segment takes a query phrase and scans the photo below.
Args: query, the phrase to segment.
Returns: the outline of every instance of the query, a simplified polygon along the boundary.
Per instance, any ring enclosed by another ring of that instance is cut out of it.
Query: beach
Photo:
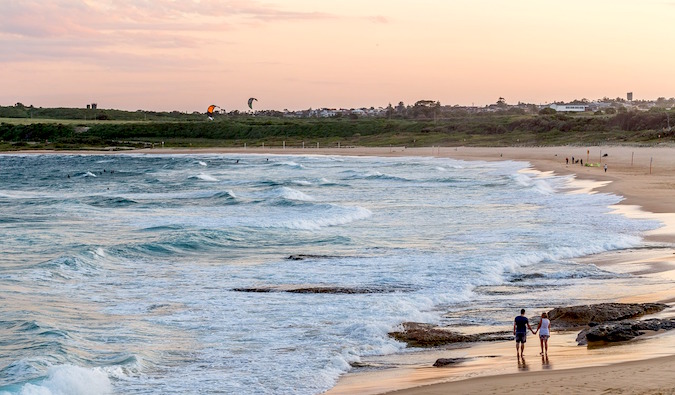
[[[609,347],[589,348],[575,345],[576,331],[557,331],[554,326],[548,359],[540,358],[538,339],[531,335],[527,344],[524,364],[518,361],[513,351],[514,343],[505,341],[473,344],[469,346],[365,358],[365,365],[384,368],[364,369],[344,375],[327,394],[365,394],[516,393],[588,393],[673,394],[675,386],[675,333],[654,333],[637,340]],[[575,175],[569,186],[569,193],[610,193],[623,196],[624,200],[611,209],[632,218],[656,219],[665,225],[645,235],[645,248],[615,251],[579,258],[578,262],[590,262],[611,271],[654,278],[656,286],[618,289],[583,289],[590,302],[594,297],[627,303],[660,302],[670,304],[675,302],[675,223],[675,147],[623,147],[511,147],[497,148],[447,147],[408,148],[404,147],[361,148],[293,148],[151,149],[132,151],[138,154],[156,154],[245,153],[267,155],[414,156],[432,156],[465,160],[500,161],[525,161],[531,163],[534,172]],[[462,358],[466,361],[452,367],[437,368],[431,366],[437,358]],[[662,318],[674,316],[675,311],[671,308],[654,316]],[[594,166],[571,163],[573,158]],[[536,313],[528,311],[530,317]],[[104,154],[115,152],[94,152]]]
[[[366,394],[389,393],[403,395],[421,394],[560,393],[675,394],[675,336],[667,334],[600,350],[591,350],[575,345],[576,332],[554,332],[550,344],[549,358],[545,360],[538,355],[539,345],[535,336],[526,344],[528,367],[518,363],[511,342],[502,344],[484,344],[472,347],[472,351],[431,352],[429,356],[392,372],[383,373],[371,386],[373,373],[357,377],[346,376],[330,394],[362,393]],[[664,227],[648,233],[645,240],[661,247],[653,249],[613,252],[581,259],[619,271],[638,275],[659,276],[675,284],[675,207],[675,148],[597,147],[539,147],[475,148],[437,148],[435,155],[468,160],[517,160],[530,162],[536,170],[561,174],[574,174],[579,186],[587,185],[590,189],[580,191],[614,193],[625,197],[625,201],[614,207],[617,211],[634,218],[655,218],[664,223]],[[656,302],[675,303],[675,287],[665,287],[657,291],[650,289],[626,289],[624,295],[617,295],[616,301],[627,303]],[[477,359],[474,367],[429,368],[436,357],[468,356]],[[607,171],[601,166],[589,167],[565,163],[573,157],[587,162],[607,164]],[[672,308],[662,315],[672,317],[674,312]],[[409,388],[395,391],[396,386]],[[427,384],[441,381],[446,383]]]
[[[548,358],[555,363],[542,362],[538,354],[539,346],[535,336],[531,336],[527,351],[533,363],[524,370],[517,362],[511,342],[473,346],[468,354],[477,359],[476,365],[463,368],[431,368],[436,358],[451,357],[455,354],[435,351],[402,360],[397,367],[380,372],[368,372],[345,376],[329,394],[370,394],[393,393],[401,395],[462,393],[566,393],[675,394],[675,336],[667,334],[640,341],[640,346],[610,347],[595,355],[588,355],[588,349],[575,345],[576,333],[554,333]],[[675,148],[615,147],[507,147],[500,148],[448,147],[418,148],[386,147],[381,148],[307,149],[247,149],[246,152],[272,153],[398,156],[433,156],[467,160],[506,160],[529,161],[537,171],[561,174],[574,174],[581,192],[603,192],[621,195],[626,199],[614,208],[626,215],[639,218],[654,218],[664,222],[664,227],[648,233],[645,241],[657,243],[675,243]],[[611,266],[616,270],[669,278],[675,285],[675,248],[660,248],[653,250],[639,250],[589,257],[597,265]],[[675,302],[675,286],[654,292],[648,289],[626,290],[625,295],[617,295],[617,302]],[[590,167],[567,163],[573,157],[588,163],[599,163],[603,165]],[[671,309],[667,314],[671,317],[675,312]],[[462,351],[456,354],[467,355]]]

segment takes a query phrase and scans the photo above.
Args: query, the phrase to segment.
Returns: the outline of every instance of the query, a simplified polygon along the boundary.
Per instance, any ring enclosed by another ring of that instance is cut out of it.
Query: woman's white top
[[[550,327],[550,323],[549,319],[545,318],[542,318],[539,327],[539,334],[542,335],[550,335],[550,330],[549,332]]]

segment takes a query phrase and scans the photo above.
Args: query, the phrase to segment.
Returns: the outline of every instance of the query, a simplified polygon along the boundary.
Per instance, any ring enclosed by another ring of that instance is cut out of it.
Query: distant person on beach
[[[583,159],[580,159],[580,165],[583,166]]]
[[[513,328],[513,332],[515,336],[517,356],[522,359],[524,350],[525,341],[526,343],[527,329],[529,329],[533,334],[535,333],[530,326],[528,318],[525,315],[525,309],[521,309],[521,314],[515,318]]]
[[[605,164],[604,167],[604,171],[606,174],[607,170],[607,164]]]
[[[569,164],[569,159],[570,158],[566,157],[566,164]]]
[[[548,345],[548,340],[550,336],[550,321],[546,312],[542,313],[538,328],[535,333],[539,332],[539,334],[541,349],[540,355],[547,355]]]

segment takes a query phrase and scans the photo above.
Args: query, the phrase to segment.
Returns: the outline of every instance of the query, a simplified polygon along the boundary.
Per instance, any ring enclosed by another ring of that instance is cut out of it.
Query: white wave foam
[[[212,176],[204,173],[201,173],[195,177],[204,181],[215,182],[219,181],[219,180]]]
[[[292,229],[307,230],[316,230],[325,227],[342,225],[370,217],[373,213],[369,210],[361,207],[356,207],[353,211],[344,215],[335,216],[323,215],[320,217],[309,219],[302,219],[290,221],[283,223],[282,226]]]
[[[207,166],[207,163],[202,161],[198,161],[198,164],[202,166]]]
[[[542,194],[547,195],[554,193],[556,189],[545,179],[534,179],[526,174],[518,173],[511,176],[511,179],[515,181],[519,185],[536,191]]]
[[[314,201],[314,198],[298,190],[291,188],[283,187],[278,190],[278,195],[282,198],[291,200],[304,201]]]
[[[82,176],[87,177],[97,177],[96,175],[88,171]]]
[[[301,164],[299,164],[293,161],[284,161],[286,162],[281,162],[278,164],[282,165],[295,168],[303,169],[306,167]]]
[[[39,384],[26,383],[17,394],[21,395],[69,395],[112,394],[113,390],[111,383],[106,373],[99,368],[86,368],[69,365],[60,365],[49,369],[47,377]]]

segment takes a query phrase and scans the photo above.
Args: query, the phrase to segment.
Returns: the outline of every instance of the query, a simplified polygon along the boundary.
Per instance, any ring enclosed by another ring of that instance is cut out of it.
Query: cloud
[[[222,45],[233,44],[221,33],[235,31],[252,23],[279,23],[289,21],[327,19],[337,16],[319,12],[287,10],[280,7],[254,1],[224,0],[155,0],[56,0],[47,2],[34,0],[14,1],[0,0],[3,9],[0,15],[0,44],[3,49],[0,62],[9,62],[66,58],[93,63],[109,62],[112,53],[116,54],[115,58],[128,57],[130,65],[135,58],[152,57],[154,51],[163,49],[162,58],[167,60],[173,56],[184,57],[185,51]]]
[[[384,24],[388,24],[389,22],[387,18],[381,15],[376,15],[378,16],[372,16],[368,17],[369,20],[374,23]]]

